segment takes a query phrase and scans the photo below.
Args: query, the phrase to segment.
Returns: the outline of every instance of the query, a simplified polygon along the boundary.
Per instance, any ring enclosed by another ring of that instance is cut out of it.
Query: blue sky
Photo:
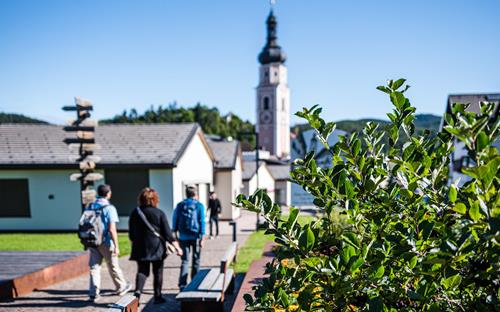
[[[269,9],[268,0],[150,0],[146,1],[54,0],[1,0],[0,5],[0,111],[21,113],[60,124],[72,116],[59,108],[71,104],[74,96],[89,98],[95,103],[95,118],[107,118],[134,107],[141,112],[153,105],[166,105],[175,100],[181,105],[191,105],[199,101],[210,106],[217,106],[224,114],[230,111],[253,121],[258,68],[257,56],[265,42],[265,22]],[[293,111],[315,104],[323,105],[326,118],[334,120],[370,117],[383,118],[391,108],[388,99],[374,88],[390,78],[406,77],[412,87],[408,93],[419,113],[442,114],[448,93],[500,92],[500,18],[500,1],[492,0],[390,1],[278,0],[275,10],[278,20],[279,42],[288,55],[289,82]]]

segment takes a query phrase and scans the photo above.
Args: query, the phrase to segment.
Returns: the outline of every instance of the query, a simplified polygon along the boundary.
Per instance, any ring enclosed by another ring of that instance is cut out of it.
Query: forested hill
[[[8,113],[4,113],[0,112],[0,124],[11,123],[22,123],[43,124],[48,124],[48,122],[36,119],[19,114]]]
[[[206,134],[220,136],[224,138],[232,137],[243,142],[243,148],[247,149],[254,146],[254,136],[244,133],[253,133],[254,129],[254,125],[248,121],[245,121],[236,115],[230,114],[223,116],[216,107],[209,107],[199,103],[191,107],[179,107],[175,102],[165,107],[161,106],[156,107],[152,107],[141,114],[134,109],[129,111],[125,110],[120,114],[110,119],[98,121],[102,124],[151,123],[172,123],[197,122]]]
[[[438,133],[441,121],[441,117],[435,115],[429,114],[416,114],[415,125],[416,131],[419,135],[426,129],[430,130],[432,134],[433,133]],[[386,120],[374,119],[361,119],[357,120],[342,120],[336,122],[337,129],[343,130],[349,133],[356,132],[361,132],[367,122],[374,122],[379,124],[383,126],[388,124],[390,122]],[[307,129],[309,128],[309,125],[303,124],[302,125],[298,125],[292,129],[295,132]]]

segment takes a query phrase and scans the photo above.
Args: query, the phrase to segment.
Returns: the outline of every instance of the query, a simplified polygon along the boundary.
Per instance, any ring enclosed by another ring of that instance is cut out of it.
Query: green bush
[[[286,220],[280,214],[280,208],[261,190],[248,197],[240,195],[238,205],[261,214],[266,221],[267,233],[273,234],[278,245],[276,257],[267,267],[269,275],[255,290],[254,296],[246,294],[247,310],[274,311],[491,311],[500,309],[500,258],[500,180],[499,176],[500,156],[491,143],[498,140],[500,121],[490,119],[494,106],[483,102],[480,115],[466,111],[467,105],[461,104],[454,105],[451,114],[446,114],[444,131],[435,136],[414,134],[414,109],[404,94],[407,89],[404,78],[377,88],[387,94],[394,107],[393,112],[388,114],[391,123],[388,131],[381,131],[374,123],[368,123],[360,137],[355,133],[347,137],[341,137],[337,144],[329,147],[327,139],[335,127],[334,123],[324,121],[320,116],[321,108],[315,106],[297,113],[316,130],[318,138],[332,155],[332,168],[321,168],[316,165],[313,152],[294,162],[294,169],[291,174],[293,182],[300,185],[313,196],[315,205],[320,209],[320,215],[312,221],[303,225],[297,222],[298,210],[292,209]],[[462,171],[471,179],[462,186],[449,183],[449,163],[455,140],[464,143],[474,164]],[[388,136],[388,147],[383,147],[384,136]]]

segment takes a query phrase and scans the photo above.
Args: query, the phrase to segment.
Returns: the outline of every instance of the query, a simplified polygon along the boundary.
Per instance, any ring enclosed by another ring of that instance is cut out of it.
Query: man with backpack
[[[186,287],[189,267],[189,259],[190,251],[192,251],[192,262],[191,279],[198,273],[200,265],[200,255],[205,233],[205,207],[197,199],[197,192],[195,187],[191,186],[186,188],[186,199],[179,203],[173,211],[172,230],[178,233],[178,239],[183,253],[181,257],[182,262],[179,280],[179,287],[181,291]]]
[[[89,249],[90,255],[89,264],[90,268],[89,299],[94,302],[98,302],[100,298],[101,272],[101,266],[103,259],[106,261],[110,275],[116,287],[116,294],[122,296],[131,289],[131,284],[126,281],[119,264],[119,250],[118,237],[116,223],[119,222],[117,210],[109,201],[112,195],[110,186],[103,184],[98,187],[97,192],[98,197],[95,202],[89,205],[81,219],[79,229],[79,237],[86,248]]]

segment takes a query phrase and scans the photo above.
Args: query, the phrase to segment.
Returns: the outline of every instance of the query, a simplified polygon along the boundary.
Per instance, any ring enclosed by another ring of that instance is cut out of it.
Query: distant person
[[[190,186],[186,188],[186,199],[179,203],[177,205],[173,213],[173,231],[178,233],[179,242],[183,253],[181,257],[182,260],[181,269],[179,280],[179,287],[181,291],[186,287],[189,267],[189,256],[192,251],[192,262],[191,279],[198,273],[200,265],[200,255],[203,244],[205,232],[205,207],[197,199],[197,192],[195,187]]]
[[[141,191],[138,197],[138,207],[131,214],[129,221],[129,237],[132,242],[132,248],[130,260],[137,261],[138,268],[137,270],[135,291],[134,295],[139,298],[144,288],[145,283],[150,273],[150,267],[152,267],[153,273],[154,303],[158,304],[166,302],[161,293],[163,278],[163,266],[164,260],[167,256],[167,249],[166,242],[170,242],[179,256],[183,253],[171,230],[164,212],[158,208],[159,200],[158,194],[154,189],[147,187]]]
[[[102,243],[96,247],[89,247],[90,255],[89,263],[90,271],[89,299],[94,302],[99,301],[100,297],[101,275],[101,266],[103,258],[106,261],[112,280],[116,287],[116,291],[113,293],[121,296],[131,290],[131,284],[126,281],[119,264],[119,247],[117,229],[116,225],[119,221],[117,210],[109,201],[112,195],[111,186],[104,184],[98,187],[97,192],[98,198],[86,209],[93,210],[99,210],[103,226],[103,236]]]
[[[215,224],[216,232],[216,237],[220,236],[219,235],[219,215],[222,211],[222,207],[220,201],[217,197],[217,194],[214,192],[210,192],[209,202],[208,204],[210,215],[209,219],[210,229],[210,237],[212,240],[213,236],[213,224]]]

